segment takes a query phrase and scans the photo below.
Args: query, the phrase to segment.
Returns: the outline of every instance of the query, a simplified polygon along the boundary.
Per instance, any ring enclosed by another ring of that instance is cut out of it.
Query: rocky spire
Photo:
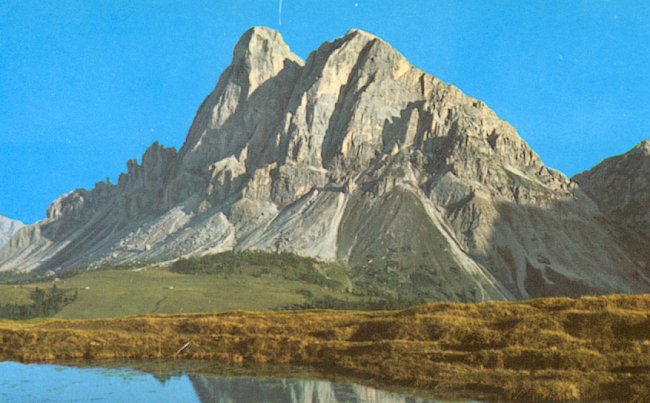
[[[270,137],[280,114],[300,71],[303,61],[291,51],[278,32],[266,27],[254,27],[245,32],[236,45],[233,52],[232,63],[223,73],[214,90],[205,100],[196,115],[180,153],[181,169],[186,172],[200,169],[225,157],[239,155],[253,137],[257,137],[256,141],[263,143]]]
[[[302,65],[303,61],[289,49],[279,32],[266,27],[253,27],[244,33],[234,48],[231,66],[234,72],[233,79],[239,82],[246,89],[248,94],[253,93],[260,85],[276,75],[285,68],[287,63],[296,63]]]

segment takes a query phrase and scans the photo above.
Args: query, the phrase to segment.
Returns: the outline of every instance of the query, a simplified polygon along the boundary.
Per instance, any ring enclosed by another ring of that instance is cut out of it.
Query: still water
[[[263,376],[229,376],[194,373],[179,373],[162,375],[125,368],[87,368],[53,365],[0,362],[0,401],[5,402],[194,402],[221,402],[225,403],[244,402],[320,403],[355,402],[421,403],[434,401],[349,383],[306,379],[282,378]]]

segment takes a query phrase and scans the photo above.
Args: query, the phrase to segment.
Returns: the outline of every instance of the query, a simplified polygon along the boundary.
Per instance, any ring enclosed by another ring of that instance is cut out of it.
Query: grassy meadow
[[[349,270],[345,267],[287,253],[245,252],[238,253],[226,252],[219,254],[178,260],[171,265],[164,266],[155,264],[143,265],[104,266],[93,270],[73,269],[60,274],[60,278],[39,276],[27,273],[0,273],[0,314],[3,306],[9,304],[28,305],[35,289],[47,289],[54,287],[75,295],[75,299],[56,312],[53,317],[75,319],[91,319],[162,313],[169,314],[193,312],[219,312],[235,310],[253,310],[257,311],[324,308],[347,309],[394,309],[417,305],[425,300],[397,298],[391,295],[377,295],[352,282],[348,276]]]
[[[405,310],[368,312],[334,311],[233,312],[217,314],[152,315],[110,319],[82,320],[43,319],[0,322],[0,358],[5,360],[32,361],[67,360],[118,360],[177,359],[211,360],[242,365],[251,364],[301,365],[365,380],[369,383],[420,388],[445,397],[482,397],[524,401],[547,400],[585,400],[650,401],[650,295],[616,295],[581,299],[551,298],[519,302],[491,302],[479,304],[429,304]],[[183,351],[177,352],[185,343],[190,343]]]
[[[50,317],[27,320],[0,320],[0,360],[35,361],[81,360],[96,362],[115,360],[206,360],[243,366],[260,364],[309,367],[373,384],[417,388],[446,398],[484,398],[526,401],[568,400],[650,402],[650,295],[618,295],[580,298],[547,298],[517,302],[489,302],[478,304],[434,303],[398,310],[375,310],[413,305],[415,301],[370,295],[348,278],[346,268],[288,254],[272,255],[257,252],[229,253],[181,260],[170,266],[145,266],[103,267],[93,271],[73,270],[56,279],[24,274],[3,273],[0,278],[0,312],[51,312]],[[313,309],[326,307],[344,310]]]
[[[246,274],[233,274],[226,276],[206,274],[187,275],[172,272],[165,268],[159,267],[139,271],[113,270],[105,270],[80,274],[64,280],[18,285],[0,285],[0,305],[12,303],[28,304],[30,292],[37,287],[48,288],[54,285],[62,289],[78,290],[77,299],[53,316],[61,318],[90,319],[161,313],[206,312],[218,312],[232,310],[267,310],[278,309],[285,306],[304,303],[308,294],[317,297],[328,295],[337,298],[355,299],[355,297],[339,291],[329,291],[318,285],[271,276],[254,277]]]

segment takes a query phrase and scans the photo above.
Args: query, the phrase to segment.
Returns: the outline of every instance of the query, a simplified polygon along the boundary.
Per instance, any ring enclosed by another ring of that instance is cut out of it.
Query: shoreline
[[[184,359],[174,360],[154,359],[152,360],[128,360],[124,361],[116,360],[64,360],[27,362],[11,361],[0,361],[0,363],[15,363],[23,365],[48,365],[82,369],[126,369],[149,374],[159,379],[183,375],[192,376],[203,375],[228,378],[262,378],[288,380],[298,380],[319,381],[340,384],[353,384],[392,393],[431,400],[450,399],[470,398],[474,400],[488,399],[488,396],[466,395],[457,393],[444,395],[436,394],[432,391],[403,386],[380,383],[370,379],[348,374],[329,372],[321,368],[295,365],[253,364],[248,363],[240,364],[225,363],[206,360],[188,360]]]
[[[40,319],[22,322],[0,321],[0,359],[9,361],[54,363],[69,360],[89,360],[97,363],[130,360],[198,360],[243,365],[301,366],[381,385],[410,388],[445,396],[465,397],[463,393],[494,396],[511,400],[571,400],[586,399],[642,401],[650,398],[650,295],[613,295],[578,299],[550,298],[519,302],[490,302],[478,304],[437,303],[400,311],[361,312],[320,310],[316,311],[249,312],[238,311],[214,314],[149,315],[123,318],[84,320]]]

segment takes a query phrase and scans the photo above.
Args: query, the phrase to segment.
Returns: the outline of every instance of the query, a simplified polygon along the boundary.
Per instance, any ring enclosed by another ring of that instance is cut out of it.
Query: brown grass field
[[[519,302],[490,302],[479,304],[436,303],[401,311],[361,312],[332,311],[234,312],[215,314],[150,315],[113,319],[81,320],[44,319],[21,322],[0,321],[0,359],[28,362],[66,360],[180,359],[209,360],[240,364],[270,364],[310,366],[326,372],[363,379],[370,383],[418,388],[442,397],[480,397],[523,401],[546,400],[605,400],[650,402],[650,295],[613,295],[578,299],[550,298]],[[188,342],[188,346],[180,353],[175,353]]]

